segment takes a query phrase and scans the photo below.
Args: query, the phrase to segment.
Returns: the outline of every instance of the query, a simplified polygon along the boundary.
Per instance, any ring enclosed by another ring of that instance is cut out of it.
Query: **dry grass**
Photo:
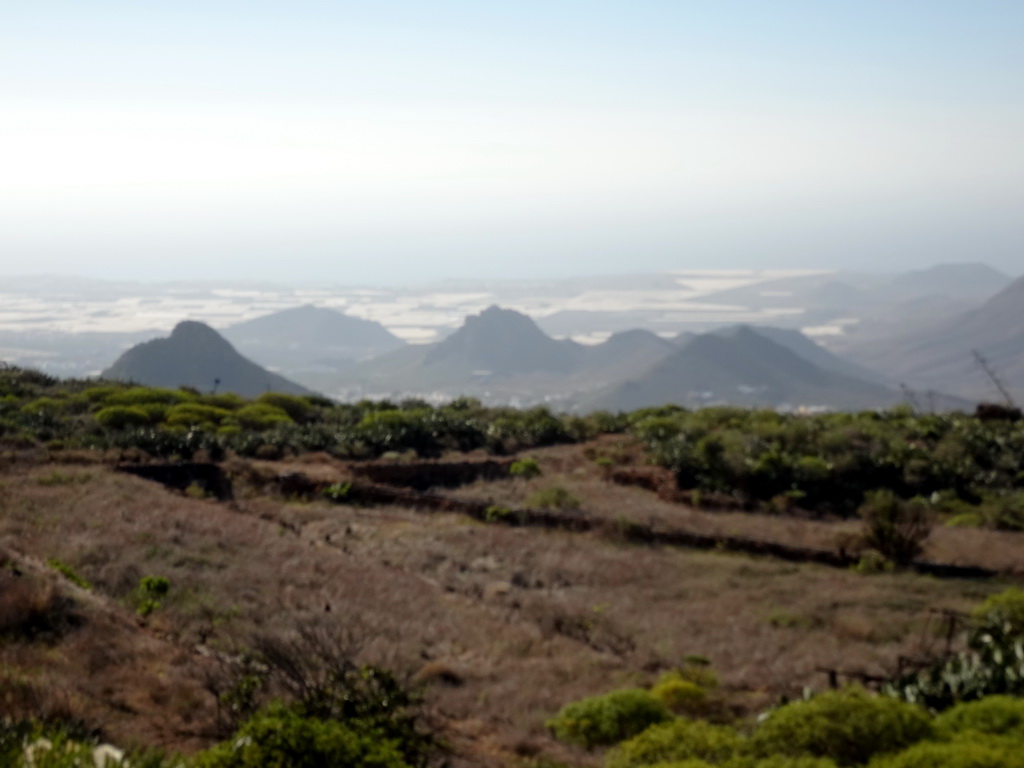
[[[308,622],[340,622],[358,633],[357,660],[383,664],[424,685],[432,713],[444,720],[449,738],[467,752],[460,765],[513,764],[523,756],[565,754],[549,740],[542,723],[568,701],[620,686],[646,684],[690,654],[709,656],[733,704],[753,709],[826,681],[819,667],[881,674],[934,638],[928,630],[931,608],[965,609],[1000,585],[891,574],[873,575],[727,554],[625,545],[590,535],[480,524],[453,514],[425,514],[397,507],[351,507],[273,498],[260,493],[261,482],[283,471],[299,471],[323,481],[346,477],[345,464],[318,455],[287,463],[236,463],[234,471],[251,479],[230,504],[193,498],[103,467],[11,466],[0,477],[0,546],[37,565],[57,557],[94,585],[94,593],[78,592],[40,564],[37,571],[61,595],[73,595],[84,625],[61,635],[50,648],[24,640],[2,646],[0,664],[28,675],[34,691],[69,689],[69,707],[116,737],[191,749],[208,741],[214,721],[214,698],[203,690],[205,659],[197,652],[230,651],[260,635],[283,634]],[[648,491],[611,485],[581,446],[536,450],[544,476],[467,486],[455,493],[513,507],[539,488],[557,484],[581,497],[588,514],[830,547],[837,525],[736,513],[709,513],[662,501]],[[962,547],[942,534],[931,545],[965,562],[986,555],[986,540],[997,561],[1013,548],[972,531]],[[163,575],[172,583],[165,602],[142,623],[132,607],[141,577]],[[8,613],[25,612],[12,591]],[[88,475],[88,480],[51,481],[56,477]]]

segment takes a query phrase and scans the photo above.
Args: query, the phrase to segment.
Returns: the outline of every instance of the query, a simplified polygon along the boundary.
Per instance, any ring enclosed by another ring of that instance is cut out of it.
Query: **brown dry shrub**
[[[32,680],[13,671],[0,672],[0,721],[17,722],[32,720],[48,722],[72,722],[76,719],[70,703],[66,695],[50,686]]]
[[[38,638],[56,639],[75,626],[77,622],[73,609],[73,601],[59,594],[52,584],[39,582],[28,577],[5,573],[0,578],[0,636],[20,640],[34,640]]]

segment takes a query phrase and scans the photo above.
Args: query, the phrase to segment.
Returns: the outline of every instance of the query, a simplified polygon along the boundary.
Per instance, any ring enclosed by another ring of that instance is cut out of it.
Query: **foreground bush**
[[[898,754],[871,761],[870,768],[1024,768],[1024,742],[998,741],[988,739],[983,742],[970,740],[945,743],[924,742],[913,746]]]
[[[862,538],[865,545],[874,549],[894,564],[900,566],[908,565],[921,554],[924,542],[930,534],[932,527],[932,514],[921,501],[903,501],[887,488],[870,493],[858,512],[864,523]]]
[[[696,759],[718,764],[741,756],[745,750],[745,741],[733,728],[713,725],[706,722],[680,719],[651,727],[633,738],[623,742],[608,754],[606,768],[636,768],[664,763],[674,764],[678,762]]]
[[[712,763],[699,759],[689,759],[680,761],[662,762],[644,768],[836,768],[835,763],[827,758],[818,758],[806,756],[793,757],[783,756],[774,756],[766,758],[755,758],[747,756],[733,758],[721,763]]]
[[[547,725],[558,739],[590,749],[595,747],[615,744],[636,735],[651,726],[671,719],[671,714],[663,703],[644,689],[627,689],[589,698],[565,706]]]
[[[972,733],[1013,736],[1022,739],[1022,750],[1024,750],[1024,699],[1002,695],[998,695],[967,703],[958,704],[937,717],[935,721],[935,730],[939,735],[950,738],[959,734]]]
[[[759,727],[750,740],[754,753],[762,756],[779,755],[807,755],[830,758],[841,766],[864,764],[875,755],[894,752],[931,736],[933,731],[929,716],[923,708],[888,697],[872,695],[858,687],[823,693],[810,700],[791,703],[777,709]]]
[[[695,716],[699,716],[707,706],[707,692],[694,682],[684,679],[676,673],[665,675],[651,690],[652,695],[660,701],[674,713]]]
[[[375,732],[362,732],[352,729],[342,721],[303,717],[295,711],[280,704],[272,704],[252,717],[239,731],[235,737],[201,754],[195,761],[195,768],[324,768],[331,766],[350,768],[410,768],[403,759],[399,745]]]
[[[1024,590],[1011,587],[999,593],[991,595],[972,612],[972,623],[975,637],[983,634],[1000,633],[1012,636],[1024,636]]]

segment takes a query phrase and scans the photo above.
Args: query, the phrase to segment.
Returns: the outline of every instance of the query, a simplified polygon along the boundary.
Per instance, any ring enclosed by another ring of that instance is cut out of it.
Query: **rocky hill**
[[[469,315],[460,329],[447,338],[433,346],[422,362],[427,367],[442,367],[453,372],[484,372],[495,375],[527,374],[536,372],[569,373],[579,366],[585,355],[585,347],[570,341],[557,341],[546,335],[530,317],[515,311],[492,306],[478,315]]]
[[[263,368],[239,354],[230,343],[207,325],[194,321],[183,321],[176,326],[170,336],[141,343],[128,350],[112,365],[101,374],[102,378],[136,382],[147,386],[174,387],[188,386],[203,391],[233,392],[246,397],[254,397],[268,391],[296,394],[313,394],[310,390]]]

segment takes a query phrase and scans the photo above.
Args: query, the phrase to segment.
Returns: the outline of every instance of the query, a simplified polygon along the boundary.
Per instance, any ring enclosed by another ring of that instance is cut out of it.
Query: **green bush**
[[[707,703],[707,693],[702,687],[691,681],[683,679],[677,672],[674,676],[671,673],[662,677],[659,681],[651,690],[652,695],[660,701],[674,713],[696,716],[705,710]]]
[[[166,577],[149,575],[142,578],[134,594],[136,611],[141,617],[146,617],[161,607],[163,601],[170,589],[170,581]]]
[[[1024,743],[1002,742],[989,739],[984,741],[963,740],[945,743],[925,742],[914,745],[902,752],[871,761],[870,768],[1024,768]]]
[[[505,523],[509,521],[513,518],[513,511],[506,507],[498,505],[491,505],[486,508],[484,515],[485,522],[490,523]]]
[[[1006,635],[1019,636],[1024,636],[1024,590],[1014,587],[1010,587],[999,593],[990,596],[972,612],[972,622],[974,634],[978,634],[998,632]]]
[[[922,552],[924,542],[930,534],[933,523],[932,514],[921,501],[902,501],[891,490],[883,489],[870,494],[858,512],[863,521],[862,537],[865,544],[877,551],[896,565],[900,566],[909,564]]]
[[[144,409],[138,406],[124,406],[116,405],[103,408],[95,414],[94,418],[102,427],[110,429],[123,429],[142,426],[151,423],[150,416]]]
[[[351,768],[409,768],[396,743],[373,732],[359,732],[342,721],[304,717],[281,704],[272,704],[249,719],[233,738],[202,753],[194,759],[194,768],[325,768],[332,766]]]
[[[654,725],[633,738],[621,743],[608,754],[606,761],[607,768],[629,768],[696,759],[717,764],[741,756],[745,748],[745,740],[732,728],[710,724],[706,722],[678,719],[658,725]]]
[[[376,455],[391,451],[399,451],[412,450],[422,456],[433,455],[437,450],[437,441],[426,424],[423,412],[389,409],[367,413],[356,426],[356,436]]]
[[[595,747],[616,744],[641,732],[653,725],[671,719],[671,715],[664,704],[647,691],[639,688],[616,691],[604,695],[592,697],[566,705],[557,715],[546,723],[558,739],[590,749]]]
[[[1024,699],[1002,695],[994,695],[975,701],[959,704],[940,714],[935,720],[936,733],[947,738],[963,733],[974,732],[985,734],[1010,735],[1024,739]]]
[[[353,485],[351,481],[339,481],[328,486],[322,491],[325,498],[334,503],[342,504],[351,501]]]
[[[44,413],[51,416],[56,416],[69,410],[70,404],[66,399],[57,399],[50,397],[41,397],[22,406],[21,411],[27,414],[31,414]]]
[[[110,393],[97,399],[105,405],[119,405],[134,406],[152,403],[160,403],[170,406],[195,400],[195,395],[189,393],[182,390],[176,390],[146,387],[133,387]],[[87,390],[87,394],[96,390],[104,390],[109,388],[101,387]]]
[[[232,416],[232,412],[224,409],[192,402],[187,402],[171,406],[167,411],[165,421],[168,426],[175,426],[190,429],[196,428],[215,429],[225,420]]]
[[[563,510],[572,510],[579,509],[582,500],[561,486],[552,486],[540,490],[530,495],[526,501],[527,506]]]
[[[861,688],[852,687],[840,690],[825,692],[809,700],[790,703],[772,712],[753,734],[751,742],[754,753],[761,756],[782,755],[797,756],[803,754],[830,758],[840,766],[864,764],[875,755],[894,752],[932,735],[932,726],[929,716],[923,708],[891,698],[870,694]]]
[[[835,762],[829,759],[809,756],[774,756],[758,758],[747,755],[733,758],[721,763],[716,763],[717,768],[836,768]],[[711,763],[701,760],[686,760],[681,762],[659,763],[648,768],[714,768]]]
[[[509,472],[512,477],[516,477],[524,479],[530,479],[538,476],[542,474],[539,464],[535,458],[530,457],[518,460],[511,464]]]
[[[234,418],[242,428],[260,431],[268,430],[281,425],[294,423],[291,418],[283,409],[268,404],[260,403],[245,406],[235,411]]]
[[[268,392],[258,397],[256,402],[276,408],[284,412],[294,421],[298,423],[305,423],[310,420],[314,413],[314,408],[308,399],[303,397],[281,393]]]
[[[201,395],[196,398],[196,402],[202,404],[231,411],[239,409],[247,404],[246,399],[237,394],[229,392],[223,392],[225,393]]]
[[[707,690],[715,689],[719,684],[718,676],[712,668],[710,661],[707,657],[697,654],[690,654],[684,658],[683,665],[665,674],[665,678],[672,676],[677,676],[684,680],[692,682]]]

